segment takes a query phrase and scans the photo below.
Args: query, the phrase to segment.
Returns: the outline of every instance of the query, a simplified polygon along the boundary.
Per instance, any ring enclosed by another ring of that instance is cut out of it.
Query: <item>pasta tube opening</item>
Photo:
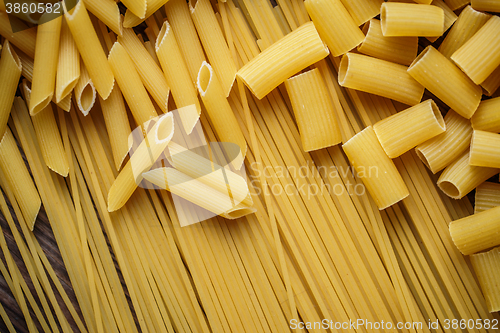
[[[457,199],[462,196],[460,191],[457,186],[450,181],[444,181],[438,184],[438,185],[441,190],[447,195],[452,198],[457,198]]]

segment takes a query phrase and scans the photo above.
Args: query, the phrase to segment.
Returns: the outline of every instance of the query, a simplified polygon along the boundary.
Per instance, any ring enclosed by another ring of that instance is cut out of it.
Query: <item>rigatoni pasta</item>
[[[437,37],[442,35],[444,31],[444,13],[443,9],[436,6],[420,4],[411,4],[390,2],[392,3],[383,3],[381,7],[381,20],[382,32],[384,36],[410,36]]]
[[[359,26],[376,16],[380,13],[380,8],[384,0],[342,0],[343,5],[344,5],[353,19],[357,26]],[[429,1],[425,0],[423,1]]]
[[[495,168],[500,168],[500,134],[492,133],[484,131],[478,130],[474,130],[472,137],[470,149],[470,156],[469,163],[470,165]]]
[[[480,11],[493,12],[500,12],[500,4],[498,1],[494,0],[471,0],[471,4],[472,8],[473,8]]]
[[[496,183],[488,182],[484,182],[476,188],[475,198],[474,213],[475,214],[479,213],[492,208],[500,206],[500,184]]]
[[[490,96],[491,96],[497,91],[500,86],[500,67],[499,65],[481,84],[481,86],[484,90],[485,95]]]
[[[0,61],[0,132],[0,136],[4,134],[6,128],[15,94],[22,70],[22,65],[20,60],[16,53],[12,48],[8,40],[6,40],[3,45]]]
[[[470,3],[470,0],[445,0],[446,4],[454,11],[466,6],[467,5]]]
[[[487,252],[475,254],[470,256],[471,263],[478,278],[489,312],[493,312],[500,311],[500,274],[497,273],[500,271],[500,247],[497,247]],[[500,11],[500,7],[496,10]]]
[[[458,17],[448,6],[443,0],[433,0],[431,4],[432,5],[440,8],[443,9],[444,15],[444,31],[446,31],[454,24]],[[425,37],[432,43],[436,41],[439,37]]]
[[[471,119],[471,123],[474,130],[480,130],[499,133],[500,131],[500,113],[497,111],[500,110],[500,97],[489,99],[481,102],[476,112]]]

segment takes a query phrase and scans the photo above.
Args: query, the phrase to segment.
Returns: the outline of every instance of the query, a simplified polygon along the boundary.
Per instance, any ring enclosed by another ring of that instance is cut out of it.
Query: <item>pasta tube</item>
[[[407,187],[392,160],[387,156],[379,142],[372,127],[369,126],[354,136],[342,146],[351,164],[374,200],[380,210],[384,209],[394,204],[407,197],[409,194]]]
[[[174,123],[172,113],[167,113],[157,118],[155,123],[147,133],[147,137],[142,141],[118,176],[113,183],[108,194],[108,211],[112,212],[117,210],[124,206],[127,201],[141,182],[143,178],[142,174],[152,166],[166,148],[173,135],[174,129]],[[137,128],[142,132],[141,127]]]
[[[468,255],[483,251],[489,248],[500,245],[500,237],[498,237],[498,231],[500,228],[500,207],[496,207],[480,213],[476,214],[451,222],[449,226],[449,230],[453,241],[462,254]]]
[[[343,4],[348,11],[350,15],[358,27],[374,17],[380,14],[380,8],[384,0],[341,0]]]
[[[138,126],[140,126],[149,120],[158,116],[156,111],[141,81],[140,77],[135,68],[134,64],[124,48],[119,42],[115,42],[109,54],[109,62],[115,76],[118,84]]]
[[[500,246],[487,252],[475,254],[470,256],[470,259],[485,298],[487,307],[490,313],[500,311]],[[496,10],[500,12],[500,9]]]
[[[289,95],[297,124],[299,128],[303,150],[307,152],[335,145],[342,141],[340,129],[336,117],[336,112],[322,77],[318,69],[317,68],[293,77],[285,81],[286,88]]]
[[[81,67],[81,72],[80,77],[74,89],[76,102],[78,107],[82,114],[86,116],[90,111],[94,105],[96,100],[96,91],[93,82],[88,74],[86,66],[82,62]]]
[[[240,149],[240,152],[232,162],[233,166],[239,170],[243,164],[247,149],[247,144],[233,111],[224,95],[224,92],[212,68],[208,63],[204,62],[200,68],[198,76],[197,87],[208,114],[211,123],[220,141],[223,142],[236,143]]]
[[[481,83],[481,87],[483,88],[485,92],[484,92],[487,96],[491,96],[497,91],[500,86],[500,66],[494,70],[492,74],[491,74]]]
[[[451,59],[471,78],[474,83],[479,84],[483,82],[500,64],[500,17],[496,16],[492,16],[465,44],[452,54]]]
[[[405,66],[355,53],[347,53],[342,59],[339,67],[338,78],[340,85],[349,88],[359,90],[392,99],[408,105],[415,105],[419,103],[422,98],[425,88],[407,73],[407,67]]]
[[[496,0],[472,0],[471,3],[472,8],[473,8],[479,11],[496,12],[500,12],[500,2]]]
[[[470,121],[462,117],[452,110],[449,110],[444,119],[446,126],[446,131],[439,135],[417,146],[415,150],[418,156],[431,171],[431,172],[435,174],[443,169],[459,157],[469,146],[473,130],[471,126]]]
[[[62,3],[64,7],[66,20],[71,31],[79,52],[98,93],[104,100],[108,97],[114,85],[114,77],[107,59],[96,33],[89,16],[83,1],[79,1],[73,9],[67,11],[64,2]]]
[[[127,10],[124,17],[123,26],[126,28],[131,28],[136,26],[143,22],[144,20],[152,15],[162,7],[169,0],[146,0],[146,10],[144,16],[140,16],[131,10]]]
[[[447,5],[443,0],[433,0],[431,4],[431,5],[436,6],[442,9],[443,9],[444,15],[444,31],[447,31],[456,21],[458,17],[457,16]],[[425,37],[432,43],[436,41],[439,37]]]
[[[292,75],[322,59],[329,54],[328,48],[324,44],[318,34],[313,23],[309,22],[301,26],[272,45],[258,55],[241,68],[237,74],[255,95],[259,99],[261,99]]]
[[[10,189],[12,189],[14,195],[19,204],[21,211],[30,230],[33,230],[36,219],[41,206],[41,201],[36,188],[23,160],[12,132],[7,128],[0,143],[0,168],[4,175]]]
[[[479,130],[474,130],[472,137],[470,149],[470,156],[469,163],[470,165],[495,168],[500,168],[500,134],[492,133]]]
[[[488,182],[484,182],[476,188],[474,214],[476,214],[489,209],[500,206],[500,184],[496,183]]]
[[[31,58],[34,58],[35,54],[36,36],[36,28],[26,29],[21,29],[14,33],[12,30],[11,20],[17,20],[11,17],[9,18],[7,13],[0,11],[0,35],[7,39],[10,43],[14,45]]]
[[[147,0],[122,0],[122,3],[127,7],[127,11],[131,11],[133,13],[138,17],[142,19],[145,19],[147,7]]]
[[[84,0],[85,4],[90,12],[94,15],[107,26],[115,33],[120,36],[122,35],[122,31],[123,29],[122,24],[122,20],[119,9],[117,3],[113,0]]]
[[[20,52],[16,52],[16,53],[21,61],[22,67],[22,76],[30,82],[32,82],[33,69],[34,65],[34,60],[21,51]]]
[[[445,0],[446,4],[454,11],[459,9],[469,4],[470,2],[470,0]]]
[[[217,21],[209,0],[190,0],[189,3],[192,18],[201,41],[208,58],[213,67],[218,78],[221,84],[226,97],[228,97],[237,73],[236,66],[228,47],[221,29]]]
[[[497,111],[500,110],[500,97],[482,101],[479,105],[478,109],[471,119],[472,128],[475,130],[479,130],[493,132],[497,133],[500,132],[500,113]]]
[[[409,36],[436,37],[441,36],[444,32],[444,27],[445,19],[443,9],[436,6],[420,4],[411,4],[390,2],[392,3],[383,3],[381,7],[381,22],[382,32],[384,36]]]
[[[130,57],[133,61],[144,85],[155,101],[163,112],[168,112],[167,104],[170,91],[170,88],[160,68],[141,42],[135,33],[132,29],[123,29],[123,35],[118,37],[118,40],[122,46],[126,49]]]
[[[35,115],[46,107],[50,102],[54,94],[56,82],[56,74],[58,61],[60,36],[61,29],[62,17],[58,17],[38,26],[37,35],[37,45],[34,60],[31,100],[29,108],[31,115]]]
[[[8,40],[6,40],[3,45],[0,60],[0,134],[1,137],[5,131],[17,88],[18,83],[21,76],[22,69],[22,65],[20,60],[16,53],[12,48]]]
[[[321,37],[326,43],[333,56],[339,56],[353,49],[363,41],[364,35],[352,18],[340,0],[326,1],[328,0],[306,0],[304,4]]]
[[[408,72],[412,77],[456,112],[465,118],[470,119],[478,107],[482,94],[481,88],[473,83],[464,73],[438,51],[430,45],[422,51],[418,57],[413,62],[408,69]]]
[[[439,187],[445,194],[454,199],[461,199],[479,185],[494,175],[499,173],[499,170],[494,168],[481,167],[469,165],[469,151],[467,151],[446,168],[438,179],[437,184]]]
[[[403,154],[418,145],[444,132],[446,128],[443,118],[439,109],[432,99],[430,99],[405,110],[397,113],[378,122],[373,125],[373,129],[376,134],[379,141],[388,157],[395,158]]]
[[[62,21],[61,31],[59,53],[58,58],[55,96],[58,103],[71,93],[71,92],[76,85],[80,76],[80,58],[79,53],[68,26],[65,20]]]
[[[362,53],[379,59],[385,60],[407,66],[410,65],[417,55],[418,47],[418,37],[384,37],[382,33],[380,20],[375,19],[371,19],[363,26],[363,32],[366,36],[363,42],[358,46],[357,50]]]

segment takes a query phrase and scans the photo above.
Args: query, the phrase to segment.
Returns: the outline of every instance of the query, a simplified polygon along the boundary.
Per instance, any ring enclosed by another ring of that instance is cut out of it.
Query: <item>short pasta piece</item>
[[[476,188],[475,199],[474,214],[476,214],[489,209],[500,206],[500,184],[496,183],[488,182],[484,182]]]
[[[490,312],[500,311],[500,246],[487,252],[471,255],[470,259],[485,298],[487,307]]]
[[[491,96],[497,91],[500,86],[500,66],[498,66],[481,84],[481,86],[484,90],[485,95],[490,96]]]
[[[471,6],[475,9],[480,11],[493,12],[500,12],[500,2],[496,0],[472,0],[471,2]]]
[[[445,18],[443,9],[436,6],[421,4],[412,4],[391,2],[389,3],[383,3],[381,7],[381,21],[382,31],[384,36],[411,36],[434,37],[441,36],[444,32],[444,28]]]
[[[380,13],[380,8],[384,0],[342,0],[342,2],[348,11],[350,15],[353,19],[357,26],[359,26],[376,16]],[[421,0],[424,1],[431,1],[429,0]]]
[[[472,165],[485,167],[500,168],[500,134],[492,133],[484,131],[478,130],[474,130],[471,141],[470,156],[469,164]]]
[[[94,84],[89,75],[87,69],[85,65],[82,60],[81,67],[81,71],[79,79],[74,89],[75,95],[75,101],[79,109],[84,115],[88,115],[88,114],[94,105],[96,100],[96,90]]]
[[[471,119],[471,123],[474,130],[481,130],[491,132],[500,132],[500,113],[497,111],[500,110],[500,97],[482,101],[479,106],[476,112]]]
[[[12,48],[8,40],[7,39],[4,43],[0,59],[0,133],[1,137],[5,131],[17,88],[18,83],[21,76],[22,68],[22,64],[16,53]]]

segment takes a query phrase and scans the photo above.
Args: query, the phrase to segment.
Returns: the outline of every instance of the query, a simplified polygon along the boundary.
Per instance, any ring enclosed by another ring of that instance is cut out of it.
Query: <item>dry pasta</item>
[[[472,8],[473,8],[480,11],[493,12],[500,12],[500,4],[498,1],[492,0],[472,0],[471,3]]]
[[[60,42],[57,68],[57,72],[55,88],[55,94],[56,102],[60,102],[69,95],[77,83],[80,76],[80,60],[79,53],[68,26],[65,20],[63,19],[61,29]]]
[[[500,115],[498,111],[500,107],[500,97],[482,101],[479,106],[476,112],[471,119],[472,126],[475,130],[479,130],[500,133]]]
[[[475,214],[500,206],[500,184],[496,183],[488,182],[484,182],[476,188],[475,198],[474,213]]]
[[[390,2],[392,3],[383,3],[381,7],[381,25],[383,35],[388,37],[401,36],[413,36],[432,37],[441,36],[444,31],[445,18],[443,9],[436,6],[421,4],[411,4]]]
[[[484,131],[478,130],[474,130],[471,141],[470,146],[470,156],[469,163],[470,165],[496,168],[500,168],[500,150],[500,134],[492,133]]]
[[[9,42],[5,41],[2,51],[0,61],[0,91],[2,92],[0,95],[0,135],[2,135],[5,131],[14,99],[17,85],[21,75],[22,67],[21,61],[15,52],[11,47]]]
[[[85,65],[82,60],[81,66],[80,64],[81,71],[79,79],[74,89],[75,97],[75,101],[79,109],[84,115],[88,115],[90,111],[95,103],[96,99],[96,90],[93,82],[90,77]]]
[[[489,311],[492,312],[500,311],[500,276],[498,272],[500,269],[500,248],[497,247],[487,252],[475,254],[470,257],[472,265],[477,276],[487,304]],[[496,9],[499,11],[500,7]]]

